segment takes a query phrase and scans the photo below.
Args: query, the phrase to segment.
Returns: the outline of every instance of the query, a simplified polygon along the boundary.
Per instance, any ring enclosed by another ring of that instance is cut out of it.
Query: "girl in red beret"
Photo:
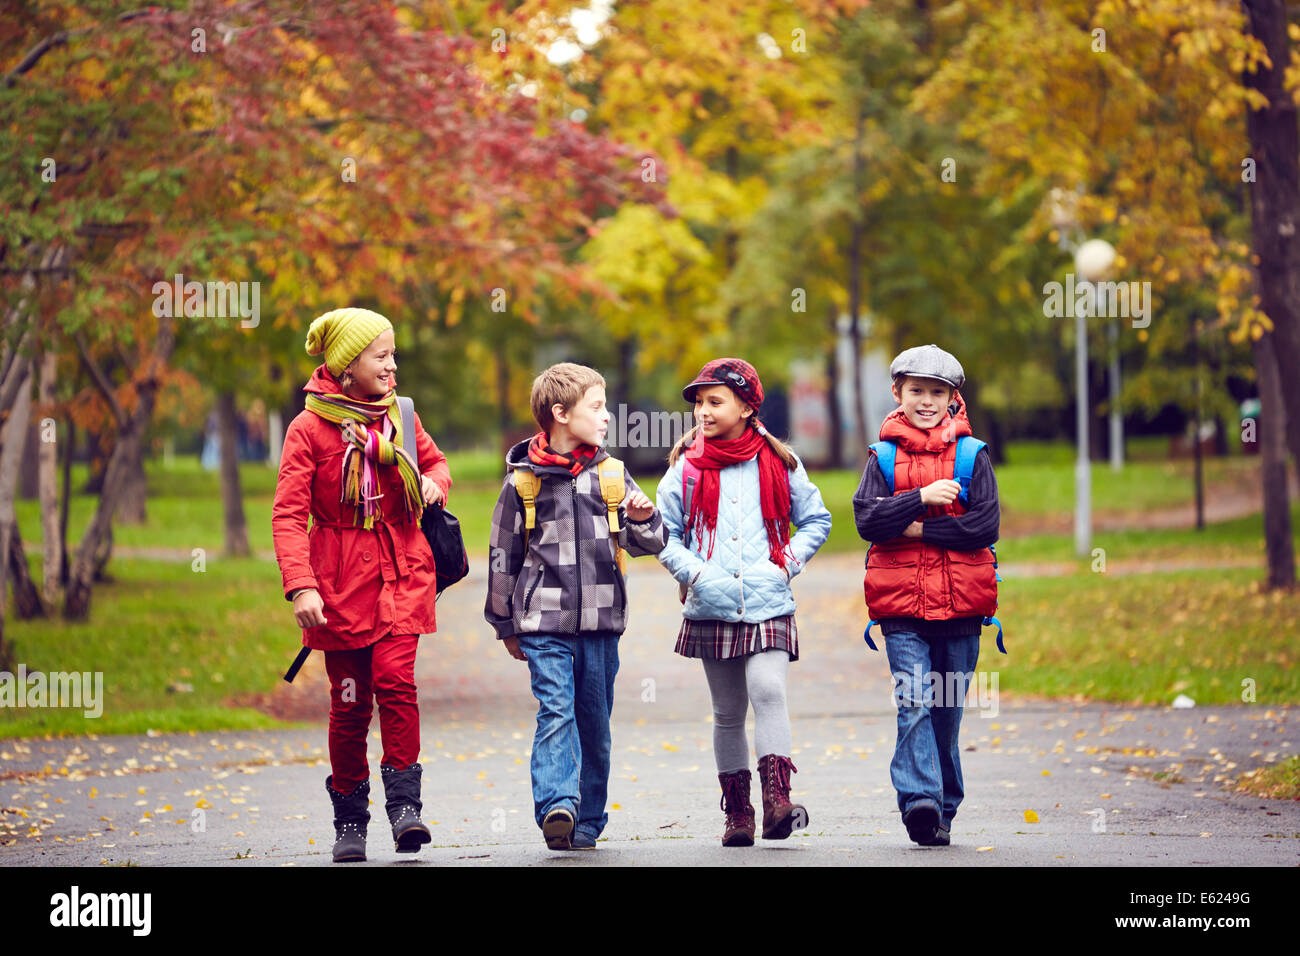
[[[694,406],[695,427],[671,451],[668,471],[658,485],[657,500],[670,540],[658,557],[683,588],[684,618],[675,650],[683,656],[700,658],[710,690],[714,714],[714,750],[725,815],[723,846],[752,846],[755,832],[754,810],[750,802],[749,744],[744,727],[749,705],[755,710],[755,741],[763,800],[763,839],[783,839],[809,822],[805,807],[790,802],[791,734],[786,697],[787,667],[799,654],[790,583],[827,539],[832,517],[795,453],[770,433],[758,418],[764,390],[755,368],[741,359],[725,358],[709,362],[682,393]]]

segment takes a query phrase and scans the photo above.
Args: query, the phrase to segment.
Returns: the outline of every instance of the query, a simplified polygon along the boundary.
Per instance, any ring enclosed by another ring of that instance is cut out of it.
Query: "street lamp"
[[[1087,310],[1075,307],[1076,343],[1076,483],[1075,524],[1075,551],[1077,556],[1085,557],[1091,552],[1091,503],[1087,374]],[[1076,272],[1084,281],[1093,285],[1092,299],[1095,312],[1098,299],[1095,283],[1104,277],[1115,261],[1115,251],[1111,244],[1102,239],[1091,239],[1079,245],[1074,254]]]

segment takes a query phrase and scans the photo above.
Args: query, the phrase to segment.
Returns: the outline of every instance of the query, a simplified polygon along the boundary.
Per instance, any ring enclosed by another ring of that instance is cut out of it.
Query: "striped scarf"
[[[342,465],[340,502],[354,506],[357,525],[372,530],[376,516],[383,518],[377,504],[382,495],[378,488],[377,465],[397,465],[404,487],[408,519],[417,523],[423,510],[423,505],[417,464],[402,446],[402,431],[395,391],[376,403],[354,399],[339,393],[330,394],[308,393],[305,407],[324,419],[342,427],[346,421],[361,424],[361,438],[349,440],[344,432],[343,439],[347,446]],[[381,431],[375,432],[365,426],[374,421],[381,421]]]
[[[528,446],[528,455],[531,462],[539,465],[561,467],[567,469],[576,477],[586,467],[590,465],[600,450],[597,446],[585,443],[580,444],[567,454],[557,453],[550,445],[548,432],[542,431],[533,436]]]

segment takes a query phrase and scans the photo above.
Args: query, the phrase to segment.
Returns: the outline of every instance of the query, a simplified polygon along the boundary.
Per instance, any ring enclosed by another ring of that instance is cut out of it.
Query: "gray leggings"
[[[752,702],[755,714],[755,745],[758,756],[773,754],[790,756],[791,733],[786,700],[786,676],[790,657],[786,651],[773,649],[727,660],[702,659],[711,694],[714,716],[714,750],[718,773],[727,773],[748,768],[750,752],[745,727],[748,705]]]

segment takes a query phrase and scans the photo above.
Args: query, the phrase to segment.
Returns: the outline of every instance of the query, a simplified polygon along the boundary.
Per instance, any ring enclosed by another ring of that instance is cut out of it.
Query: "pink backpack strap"
[[[702,473],[700,468],[683,455],[682,498],[683,544],[689,547],[690,528],[687,524],[693,499],[694,492],[700,481]]]

